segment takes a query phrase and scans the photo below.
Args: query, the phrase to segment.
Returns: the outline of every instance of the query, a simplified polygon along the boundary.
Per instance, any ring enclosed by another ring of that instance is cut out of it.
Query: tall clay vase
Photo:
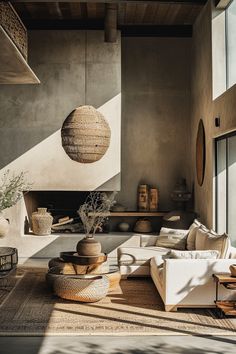
[[[93,236],[87,236],[78,242],[77,245],[76,250],[77,248],[77,253],[81,256],[99,256],[101,253],[101,243],[96,240]]]
[[[5,219],[1,213],[0,214],[0,237],[4,237],[8,234],[9,230],[9,222]]]
[[[47,212],[47,208],[37,208],[38,211],[33,213],[32,216],[32,225],[33,233],[37,235],[42,235],[42,236],[51,234],[51,229],[53,221],[53,218],[49,212]]]

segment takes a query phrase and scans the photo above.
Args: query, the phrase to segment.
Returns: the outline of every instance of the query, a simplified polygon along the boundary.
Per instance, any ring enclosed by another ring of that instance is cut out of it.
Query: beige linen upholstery
[[[166,256],[165,258],[184,259],[215,259],[219,258],[219,251],[215,250],[205,250],[199,251],[201,250],[189,251],[185,251],[171,250]]]
[[[229,257],[230,247],[230,240],[227,234],[220,235],[210,232],[204,231],[204,230],[200,228],[197,230],[196,239],[196,249],[199,250],[215,250],[219,251],[219,258],[227,258]]]
[[[192,224],[189,229],[189,233],[187,237],[187,250],[191,251],[192,250],[196,250],[196,237],[197,231],[200,227],[203,230],[208,232],[209,230],[202,224],[201,224],[196,218]]]
[[[158,237],[156,242],[156,246],[169,248],[182,250],[186,249],[186,241],[189,230],[176,229],[162,228],[161,227],[160,233]]]
[[[157,289],[164,303],[166,311],[170,311],[179,307],[213,307],[215,298],[215,286],[212,275],[217,272],[229,272],[229,265],[236,263],[236,248],[228,246],[228,249],[224,256],[230,259],[166,259],[166,255],[171,249],[152,246],[159,236],[149,235],[140,235],[140,247],[122,247],[118,249],[118,261],[121,273],[124,277],[131,276],[137,277],[140,276],[147,276],[150,274]],[[201,231],[205,230],[211,234],[209,240],[204,238],[200,240],[208,250],[219,251],[218,247],[221,242],[222,245],[222,235],[212,234],[201,224]],[[228,290],[221,287],[219,294],[220,298],[229,298],[235,296],[234,292]],[[211,242],[218,242],[218,235],[220,240],[217,247],[212,248]],[[223,237],[224,245],[230,244],[228,237]],[[220,251],[227,248],[220,247]]]
[[[162,255],[166,254],[169,250],[165,248],[157,247],[121,247],[117,249],[118,255],[118,264],[121,265],[132,266],[137,265],[141,266],[145,265],[149,265],[150,261],[151,258],[158,255]]]
[[[231,246],[229,252],[229,258],[232,259],[236,259],[236,248]]]
[[[195,246],[196,236],[197,231],[200,226],[200,224],[201,223],[194,221],[192,225],[190,226],[189,233],[187,237],[187,250],[195,250]]]
[[[229,266],[235,261],[232,259],[218,259],[214,260],[198,259],[166,259],[164,262],[163,271],[156,260],[152,259],[150,263],[151,268],[150,272],[153,280],[160,294],[165,305],[166,310],[168,311],[177,307],[189,307],[214,306],[215,294],[215,284],[212,275],[214,273],[229,272]],[[234,295],[232,291],[225,289],[221,286],[219,296],[226,299],[232,299]]]

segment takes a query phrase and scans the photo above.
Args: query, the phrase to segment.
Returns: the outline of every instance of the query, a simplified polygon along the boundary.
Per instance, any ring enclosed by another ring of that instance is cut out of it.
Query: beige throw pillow
[[[176,249],[182,250],[186,249],[186,241],[189,230],[176,229],[162,228],[161,227],[160,233],[158,237],[156,242],[156,246],[161,247]]]
[[[196,250],[196,236],[198,228],[202,228],[203,230],[208,231],[207,228],[196,219],[195,219],[193,223],[190,227],[189,229],[189,233],[187,239],[187,250]]]
[[[219,258],[227,258],[229,257],[230,245],[230,240],[227,234],[220,235],[213,233],[202,230],[204,229],[199,228],[197,231],[196,236],[196,250],[215,250],[219,251]]]
[[[182,251],[172,250],[165,256],[169,258],[180,259],[215,259],[219,258],[219,251],[215,250],[197,251]]]

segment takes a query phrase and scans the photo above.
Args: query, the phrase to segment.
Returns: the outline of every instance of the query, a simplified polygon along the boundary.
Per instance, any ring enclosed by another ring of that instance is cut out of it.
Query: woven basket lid
[[[104,156],[110,144],[111,131],[109,125],[104,116],[93,107],[85,105],[87,106],[81,106],[72,111],[65,120],[61,129],[62,145],[66,153],[73,160],[82,163],[91,163],[100,160]]]

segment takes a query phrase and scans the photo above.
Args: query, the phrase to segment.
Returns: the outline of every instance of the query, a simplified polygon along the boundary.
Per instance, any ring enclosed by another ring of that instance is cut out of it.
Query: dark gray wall
[[[122,38],[122,173],[122,189],[119,195],[119,201],[125,204],[130,209],[136,209],[137,187],[140,182],[146,182],[160,188],[160,209],[168,209],[173,207],[169,196],[178,178],[183,177],[189,179],[189,123],[190,95],[189,91],[190,85],[190,51],[191,39],[159,38]]]

